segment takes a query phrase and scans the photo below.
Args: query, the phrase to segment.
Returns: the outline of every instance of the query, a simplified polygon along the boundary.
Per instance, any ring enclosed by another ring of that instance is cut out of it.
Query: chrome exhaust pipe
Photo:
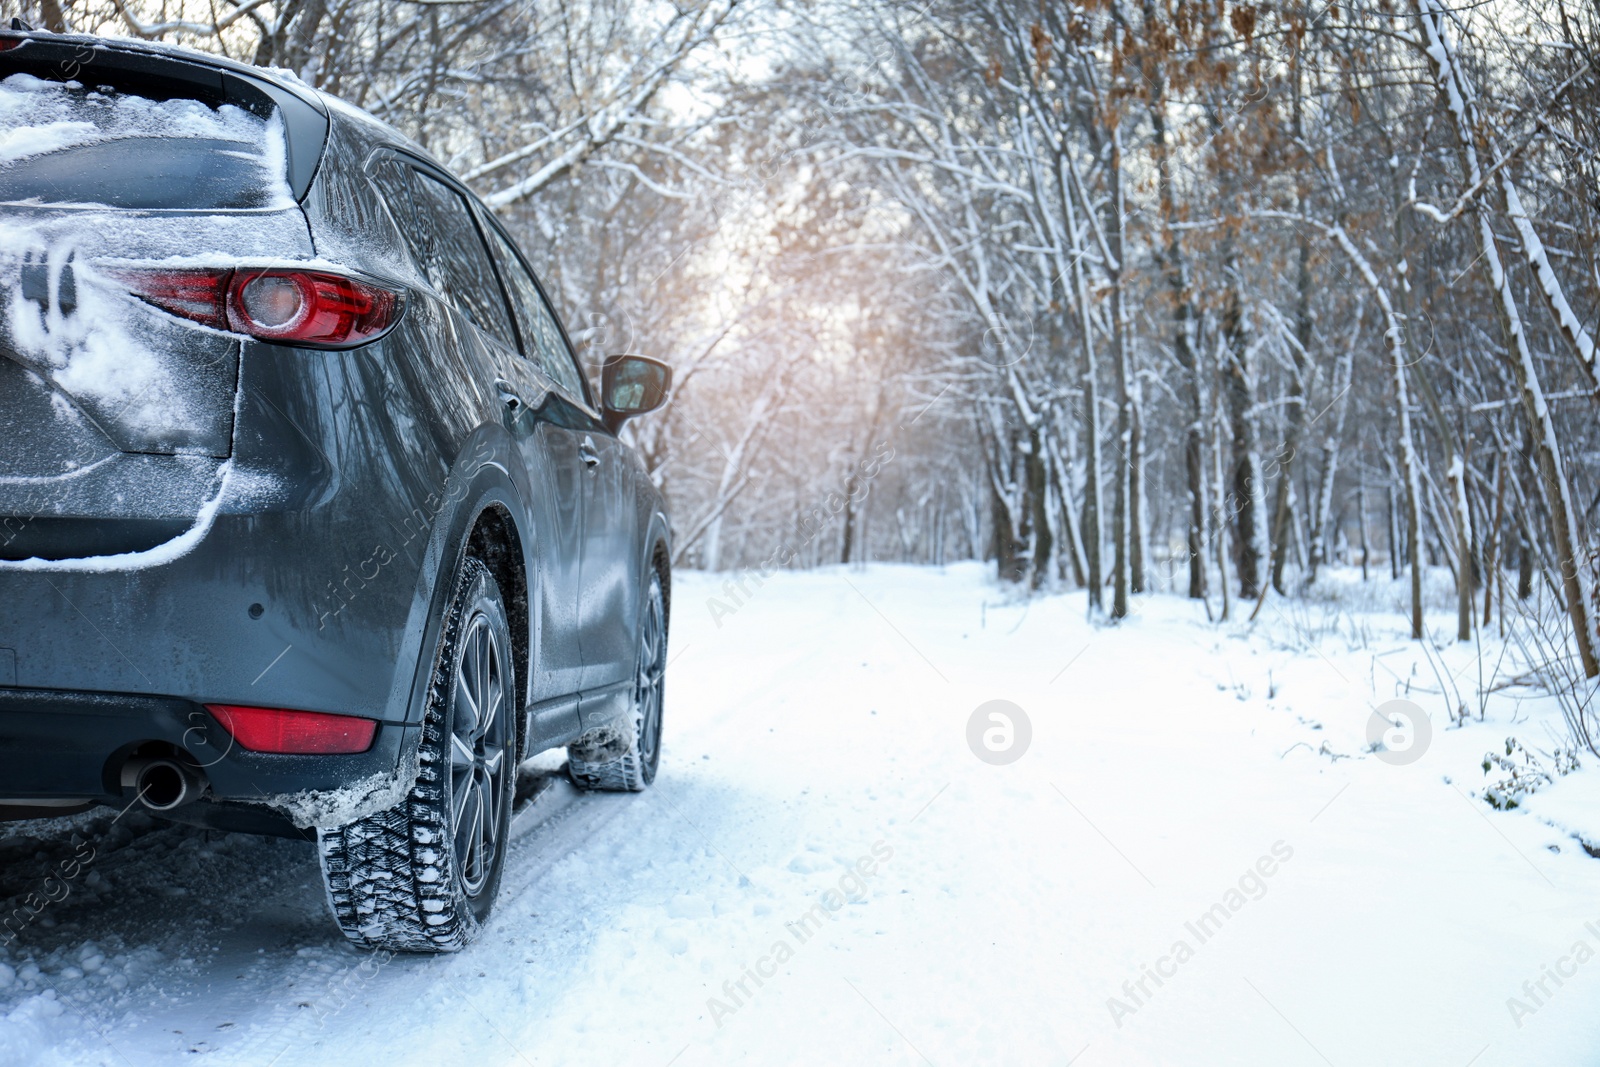
[[[138,761],[136,766],[130,767],[132,781],[141,803],[150,810],[160,812],[170,811],[198,799],[207,789],[207,781],[199,771],[177,760],[165,758],[155,758]]]

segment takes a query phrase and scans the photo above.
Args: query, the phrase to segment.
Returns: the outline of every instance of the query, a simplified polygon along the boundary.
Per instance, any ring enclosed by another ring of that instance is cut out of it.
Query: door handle
[[[510,383],[502,379],[496,379],[495,384],[499,398],[511,412],[518,412],[525,406],[522,398],[513,388]]]
[[[592,470],[600,463],[600,457],[591,437],[585,434],[579,448],[579,455],[586,466]]]

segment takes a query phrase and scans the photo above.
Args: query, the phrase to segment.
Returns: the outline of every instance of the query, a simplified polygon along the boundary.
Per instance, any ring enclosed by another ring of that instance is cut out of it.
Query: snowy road
[[[60,824],[11,824],[0,831],[0,894],[19,896],[87,845],[94,857],[70,891],[0,956],[0,1064],[634,1064],[657,1067],[736,1063],[1422,1065],[1594,1064],[1600,1049],[1600,865],[1539,809],[1500,814],[1467,794],[1482,788],[1481,753],[1538,721],[1539,702],[1490,709],[1489,723],[1448,731],[1437,707],[1432,747],[1402,767],[1362,752],[1367,718],[1421,659],[1381,611],[1363,619],[1361,649],[1312,615],[1277,616],[1254,631],[1208,625],[1200,606],[1158,596],[1122,628],[1093,628],[1082,619],[1082,594],[1010,604],[975,564],[940,572],[889,567],[778,576],[714,621],[706,598],[723,596],[721,579],[680,574],[674,595],[664,762],[656,788],[640,797],[582,796],[550,778],[527,809],[488,936],[453,958],[376,958],[343,945],[325,913],[311,846],[166,827],[138,816],[77,821],[82,845]],[[992,699],[1014,700],[1032,721],[1032,743],[1014,764],[992,767],[968,749],[968,717]],[[1582,810],[1595,796],[1592,767],[1550,788],[1547,812]],[[1471,649],[1447,649],[1450,671],[1472,669]]]

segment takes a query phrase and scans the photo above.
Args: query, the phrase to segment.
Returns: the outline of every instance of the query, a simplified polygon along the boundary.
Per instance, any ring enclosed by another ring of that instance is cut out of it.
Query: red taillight
[[[325,347],[345,347],[361,344],[379,335],[393,323],[398,306],[398,295],[386,289],[330,272],[277,269],[215,269],[109,268],[107,272],[141,298],[174,314],[217,328],[243,333],[265,340]]]
[[[16,47],[22,43],[22,39],[9,37],[0,36],[0,51],[5,51]]]
[[[370,747],[377,723],[369,719],[324,713],[218,704],[207,704],[208,709],[241,747],[252,752],[287,754],[346,754],[364,752]]]
[[[390,325],[397,302],[395,293],[333,273],[276,270],[258,271],[235,271],[228,302],[229,320],[234,329],[265,339],[324,345],[354,345],[378,335]]]
[[[110,270],[111,275],[145,300],[179,316],[221,329],[226,329],[226,295],[232,271],[224,269],[167,270]]]

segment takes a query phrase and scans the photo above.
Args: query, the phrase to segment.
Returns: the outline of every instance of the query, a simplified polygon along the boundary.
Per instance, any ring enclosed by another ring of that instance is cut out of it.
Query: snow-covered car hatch
[[[91,81],[51,81],[9,67],[0,53],[0,321],[0,518],[24,516],[40,544],[49,524],[106,515],[108,498],[125,514],[124,531],[149,526],[134,542],[155,541],[190,521],[213,489],[218,466],[231,454],[240,347],[237,335],[194,322],[169,300],[159,304],[130,282],[164,266],[227,265],[242,257],[273,258],[311,253],[305,222],[288,182],[283,119],[270,105],[253,111],[222,100],[175,95],[172,83],[144,95]],[[128,551],[140,546],[121,539],[104,546],[83,544],[73,551]],[[0,546],[0,558],[25,558],[38,544]],[[56,529],[51,544],[78,541]]]

